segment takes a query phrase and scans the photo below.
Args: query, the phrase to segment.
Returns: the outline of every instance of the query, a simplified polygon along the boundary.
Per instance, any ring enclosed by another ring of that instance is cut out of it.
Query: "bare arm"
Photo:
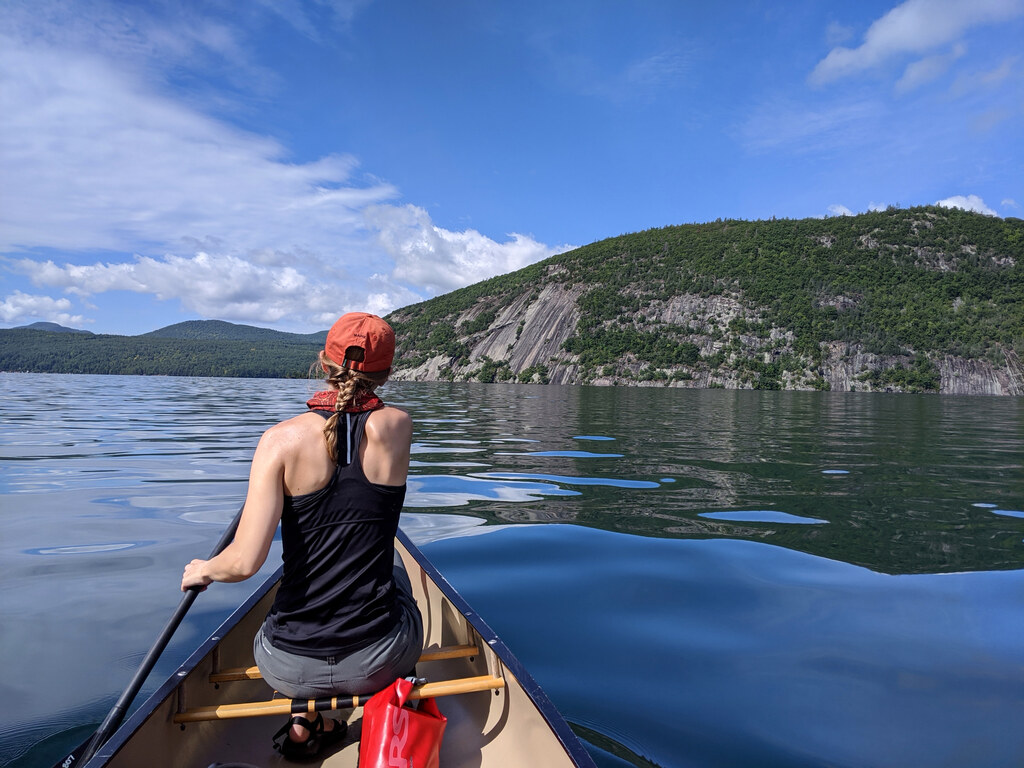
[[[283,480],[287,442],[279,429],[273,428],[263,435],[254,454],[245,504],[236,534],[231,544],[211,560],[193,560],[185,567],[181,585],[182,592],[193,586],[205,587],[212,582],[235,582],[245,580],[257,572],[265,561],[282,513],[284,492]]]

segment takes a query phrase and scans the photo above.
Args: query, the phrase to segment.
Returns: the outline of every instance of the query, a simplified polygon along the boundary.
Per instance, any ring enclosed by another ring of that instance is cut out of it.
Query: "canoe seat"
[[[348,697],[335,697],[305,700],[280,699],[188,708],[175,714],[173,718],[174,723],[183,725],[187,723],[260,716],[306,714],[311,714],[318,711],[330,711],[342,709],[354,709],[364,705],[371,695]],[[415,686],[410,697],[411,700],[493,690],[497,692],[505,687],[504,679],[493,674],[458,679],[430,682]]]
[[[186,708],[179,710],[173,719],[176,724],[214,720],[286,714],[297,714],[344,709],[354,709],[363,705],[370,695],[349,697],[333,697],[308,700],[277,698],[266,701],[246,702]],[[492,690],[496,692],[505,687],[505,679],[496,675],[479,676],[429,682],[414,687],[410,699],[418,699]],[[425,649],[418,662],[427,662],[463,658],[474,658],[482,653],[476,644],[434,647]],[[219,687],[220,683],[263,679],[257,666],[244,667],[221,669],[210,674],[209,681]]]
[[[471,658],[480,654],[479,648],[475,645],[454,645],[425,650],[419,659],[419,663],[458,658]],[[230,682],[246,680],[258,680],[263,678],[257,666],[249,667],[229,668],[212,673],[209,677],[210,682],[217,684],[224,682]]]

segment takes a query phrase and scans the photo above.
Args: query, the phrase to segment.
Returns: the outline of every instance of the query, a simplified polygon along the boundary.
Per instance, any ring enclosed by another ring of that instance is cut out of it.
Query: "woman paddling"
[[[254,640],[254,657],[265,680],[284,696],[301,699],[377,692],[399,677],[411,674],[422,647],[421,617],[393,542],[405,494],[413,423],[407,413],[385,405],[373,392],[388,378],[396,345],[393,330],[379,316],[348,312],[333,325],[319,359],[330,388],[308,400],[309,411],[275,425],[264,433],[254,453],[245,505],[233,543],[211,560],[193,560],[185,567],[181,588],[245,580],[257,572],[265,561],[279,520],[282,528],[283,574],[275,602]],[[313,721],[295,715],[274,737],[275,745],[286,757],[308,757],[343,739],[347,724],[332,719],[325,722],[319,711]]]

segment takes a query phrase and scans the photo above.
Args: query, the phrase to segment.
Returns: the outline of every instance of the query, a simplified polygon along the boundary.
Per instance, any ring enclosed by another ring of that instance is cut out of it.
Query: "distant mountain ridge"
[[[93,335],[92,331],[71,328],[52,322],[36,322],[29,325],[17,327],[11,330],[35,330],[59,333],[69,333]]]
[[[133,336],[99,334],[67,328],[51,323],[37,323],[19,328],[0,330],[0,371],[94,374],[163,375],[273,378],[298,378],[307,376],[325,342],[327,331],[310,334],[297,334],[215,320],[180,322],[149,333]]]
[[[194,320],[170,325],[142,335],[143,337],[156,338],[201,340],[250,341],[271,341],[283,343],[316,344],[324,344],[326,340],[327,330],[311,334],[297,334],[279,331],[267,328],[238,324],[217,320]]]

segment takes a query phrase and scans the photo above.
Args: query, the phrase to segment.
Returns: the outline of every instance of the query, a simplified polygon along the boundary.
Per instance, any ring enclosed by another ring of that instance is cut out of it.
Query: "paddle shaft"
[[[198,587],[191,587],[185,594],[154,644],[149,651],[129,684],[85,747],[81,755],[75,754],[80,750],[76,750],[66,759],[57,765],[69,767],[75,764],[87,762],[100,747],[106,742],[121,723],[129,707],[197,596],[202,589]],[[215,557],[229,545],[233,539],[242,514],[243,504],[212,552],[210,558]]]

